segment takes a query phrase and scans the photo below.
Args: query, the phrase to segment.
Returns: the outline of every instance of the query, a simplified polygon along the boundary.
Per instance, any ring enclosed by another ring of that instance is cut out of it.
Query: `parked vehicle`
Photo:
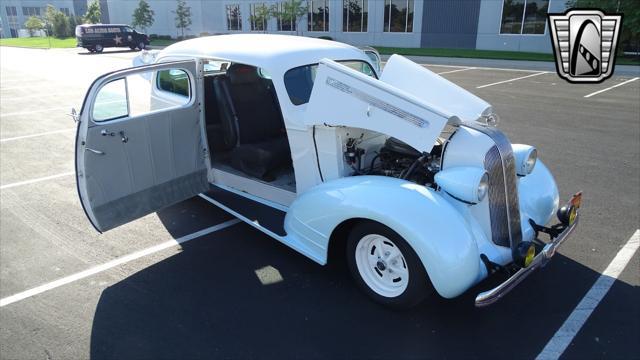
[[[92,52],[102,52],[104,48],[113,47],[128,47],[133,50],[137,48],[141,50],[145,49],[149,43],[149,38],[146,34],[140,33],[128,25],[118,24],[85,24],[76,26],[75,32],[77,40],[77,46],[82,47]]]
[[[364,51],[338,42],[281,35],[243,34],[201,38],[179,42],[149,56],[153,64],[108,73],[98,78],[89,89],[77,119],[76,166],[79,197],[89,219],[98,231],[107,231],[196,194],[322,265],[330,261],[329,253],[344,253],[355,282],[376,302],[397,307],[409,307],[435,293],[447,298],[456,297],[495,272],[511,274],[499,286],[477,295],[476,306],[485,306],[498,300],[533,271],[544,265],[578,225],[581,193],[560,205],[556,182],[531,145],[513,144],[496,126],[498,117],[490,104],[414,62],[397,55],[391,56],[381,72]],[[538,239],[541,234],[549,235],[548,243]],[[558,223],[547,227],[557,213]]]

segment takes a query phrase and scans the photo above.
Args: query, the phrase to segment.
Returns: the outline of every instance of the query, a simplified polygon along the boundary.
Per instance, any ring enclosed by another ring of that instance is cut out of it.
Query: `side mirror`
[[[76,111],[75,108],[72,108],[71,111],[71,113],[67,115],[71,116],[75,123],[79,123],[79,116]]]

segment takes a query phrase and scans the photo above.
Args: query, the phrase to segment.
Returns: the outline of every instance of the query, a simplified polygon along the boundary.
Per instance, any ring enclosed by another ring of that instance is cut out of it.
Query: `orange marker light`
[[[575,206],[576,208],[580,208],[581,204],[582,194],[582,192],[578,192],[572,197],[571,202],[570,200],[571,205]]]

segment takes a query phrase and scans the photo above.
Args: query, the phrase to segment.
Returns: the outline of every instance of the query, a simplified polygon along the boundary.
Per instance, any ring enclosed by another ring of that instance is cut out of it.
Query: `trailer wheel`
[[[139,50],[144,50],[146,48],[146,44],[144,42],[140,42],[138,45]]]

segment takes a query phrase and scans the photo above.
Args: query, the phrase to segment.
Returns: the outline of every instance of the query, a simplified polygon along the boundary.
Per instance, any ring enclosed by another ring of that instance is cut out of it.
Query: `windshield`
[[[291,101],[295,105],[301,105],[309,102],[315,78],[318,64],[312,64],[291,69],[286,72],[284,76],[284,81],[287,92]],[[338,61],[339,63],[372,77],[376,77],[375,73],[369,64],[363,61],[351,60],[353,61]]]

